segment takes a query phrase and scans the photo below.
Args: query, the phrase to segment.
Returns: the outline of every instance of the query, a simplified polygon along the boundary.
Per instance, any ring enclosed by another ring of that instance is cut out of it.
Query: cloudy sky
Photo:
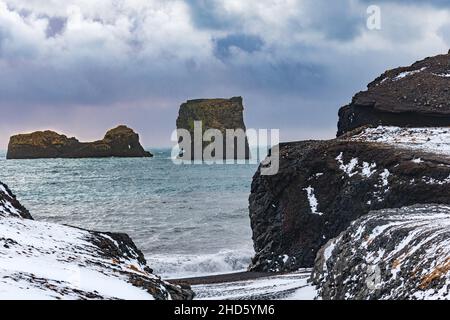
[[[139,132],[145,146],[171,146],[170,138],[181,101],[194,98],[244,96],[246,125],[253,128],[280,128],[283,140],[331,137],[335,134],[338,108],[350,101],[353,95],[386,69],[408,64],[427,56],[447,52],[450,47],[450,3],[446,0],[424,1],[306,0],[18,0],[0,0],[0,149],[4,149],[11,134],[42,129],[52,129],[86,140],[101,138],[107,129],[119,124],[128,124]],[[381,30],[369,30],[366,25],[368,5],[381,7]]]

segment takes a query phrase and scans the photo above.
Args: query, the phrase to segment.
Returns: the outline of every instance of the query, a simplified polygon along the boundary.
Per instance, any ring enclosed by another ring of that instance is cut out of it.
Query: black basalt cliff
[[[302,267],[312,267],[318,251],[327,241],[337,236],[349,226],[351,222],[372,210],[387,208],[394,208],[421,203],[450,203],[450,158],[442,156],[375,143],[351,141],[342,139],[327,141],[309,141],[281,144],[280,149],[280,172],[273,176],[262,176],[258,170],[253,180],[250,198],[250,214],[256,255],[250,268],[254,271],[292,271]]]

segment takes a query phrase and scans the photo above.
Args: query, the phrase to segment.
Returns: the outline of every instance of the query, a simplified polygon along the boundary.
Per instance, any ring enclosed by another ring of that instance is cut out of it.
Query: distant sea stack
[[[117,157],[153,157],[151,153],[144,150],[139,141],[139,135],[126,126],[122,125],[108,131],[103,139],[95,142],[81,142],[75,138],[70,138],[52,131],[40,131],[27,134],[20,134],[11,137],[8,147],[7,159],[27,159],[50,158],[94,158]]]
[[[450,126],[450,53],[427,58],[408,67],[402,67],[387,71],[368,85],[368,90],[355,95],[351,103],[341,108],[339,112],[338,136],[357,128],[366,125],[376,126],[380,125],[387,126],[414,127],[421,126],[434,127]]]
[[[219,129],[223,136],[223,140],[224,152],[223,150],[224,159],[250,159],[250,154],[247,136],[245,139],[245,149],[243,153],[238,153],[238,148],[236,138],[234,142],[234,155],[230,156],[226,154],[226,129],[232,129],[234,130],[241,129],[245,132],[246,128],[243,117],[243,101],[242,97],[234,97],[230,99],[207,99],[189,100],[181,105],[177,122],[177,129],[185,129],[189,131],[191,135],[191,159],[199,159],[194,153],[194,125],[195,121],[202,121],[202,133],[209,129]],[[211,142],[203,142],[203,150],[208,146]]]

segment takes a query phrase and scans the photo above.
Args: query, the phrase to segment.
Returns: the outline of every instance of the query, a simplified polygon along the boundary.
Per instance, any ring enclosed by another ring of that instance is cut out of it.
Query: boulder
[[[163,300],[174,299],[178,300],[192,299],[194,295],[189,287],[169,284],[152,273],[142,253],[135,245],[127,234],[98,232],[33,220],[30,214],[18,201],[6,185],[0,183],[0,299],[138,299]]]
[[[368,85],[368,90],[356,94],[350,104],[341,108],[339,112],[338,136],[362,126],[368,125],[375,126],[381,125],[386,126],[414,127],[433,126],[450,126],[450,53],[427,58],[408,67],[402,67],[387,71]]]
[[[12,216],[31,220],[33,219],[31,215],[27,209],[17,200],[15,195],[11,191],[6,184],[0,183],[0,216]]]
[[[139,135],[129,128],[125,126],[118,126],[118,127],[108,131],[103,139],[98,141],[85,143],[79,141],[75,138],[70,138],[52,131],[40,131],[27,134],[20,134],[11,137],[8,147],[7,159],[26,159],[49,158],[91,158],[114,157],[151,157],[152,154],[144,150],[139,141]]]
[[[189,100],[180,106],[179,115],[176,122],[177,129],[185,129],[191,134],[191,160],[202,160],[204,155],[196,155],[194,151],[194,127],[195,121],[202,121],[202,134],[209,129],[217,129],[223,134],[223,159],[250,159],[250,154],[248,140],[246,136],[243,137],[245,143],[243,152],[238,152],[238,142],[235,138],[231,145],[234,149],[234,153],[227,155],[226,148],[226,130],[241,130],[246,131],[246,127],[244,123],[243,113],[244,109],[242,97],[234,97],[230,99],[205,99]],[[202,144],[202,151],[212,142],[204,141]]]
[[[322,299],[341,300],[345,299],[356,300],[397,300],[450,299],[450,206],[438,205],[416,205],[409,207],[373,211],[357,220],[336,238],[328,242],[317,255],[312,278]]]
[[[420,203],[450,204],[450,156],[439,151],[448,149],[450,141],[444,142],[448,130],[435,128],[435,138],[427,138],[428,133],[414,128],[408,129],[379,127],[376,131],[367,131],[370,127],[330,141],[309,141],[286,143],[280,145],[280,169],[277,175],[265,176],[260,174],[262,164],[253,178],[249,206],[254,245],[256,254],[249,269],[253,271],[292,271],[305,267],[312,267],[318,250],[331,239],[335,238],[355,220],[373,210],[402,207]],[[441,141],[440,148],[435,148],[438,140]],[[391,132],[391,138],[387,138],[386,132]],[[400,143],[393,137],[401,137]],[[442,142],[438,137],[442,134]]]

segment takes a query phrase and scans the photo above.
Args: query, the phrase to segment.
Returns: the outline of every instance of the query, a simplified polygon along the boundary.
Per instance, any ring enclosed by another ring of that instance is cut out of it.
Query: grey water
[[[248,213],[248,199],[252,177],[258,166],[254,164],[203,165],[173,164],[170,149],[152,150],[155,158],[62,159],[14,160],[5,160],[5,153],[0,151],[0,181],[8,184],[23,205],[27,207],[35,219],[101,231],[124,232],[130,235],[145,255],[149,265],[160,275],[167,278],[193,276],[232,272],[245,270],[253,253],[250,224]]]

